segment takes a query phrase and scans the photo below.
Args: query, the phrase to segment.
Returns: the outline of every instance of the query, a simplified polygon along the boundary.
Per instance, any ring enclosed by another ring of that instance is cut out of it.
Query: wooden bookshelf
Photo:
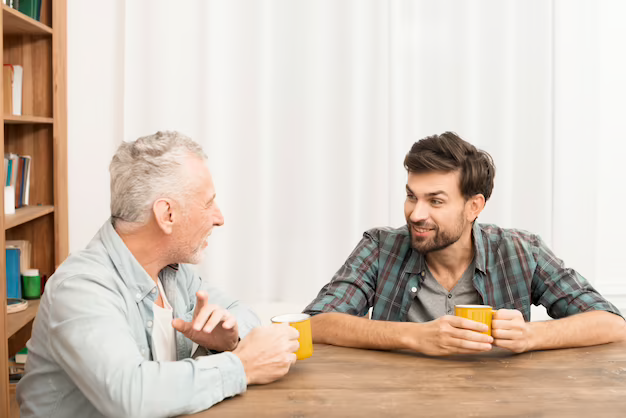
[[[54,212],[54,206],[50,205],[43,205],[39,206],[29,206],[17,209],[15,214],[5,215],[5,219],[4,226],[5,230],[7,230],[38,218],[48,214]]]
[[[4,4],[2,5],[3,23],[3,35],[50,35],[54,32],[51,27],[43,23],[37,21]]]
[[[50,117],[32,116],[24,116],[8,115],[4,115],[4,123],[7,124],[53,124],[54,118]]]
[[[67,103],[66,36],[67,0],[43,0],[49,5],[42,12],[42,22],[38,22],[3,4],[0,20],[3,34],[1,44],[3,63],[23,66],[22,117],[3,113],[2,152],[31,156],[29,206],[18,209],[14,215],[0,215],[0,247],[5,247],[5,240],[28,240],[31,244],[31,267],[39,269],[41,276],[50,276],[68,255],[67,148]],[[20,416],[14,398],[14,385],[9,385],[8,376],[9,356],[24,346],[30,336],[31,328],[39,306],[39,301],[29,301],[29,307],[23,312],[6,314],[6,278],[5,251],[0,251],[0,334],[5,336],[0,342],[0,417]],[[0,192],[0,208],[4,207],[3,196]],[[1,84],[0,94],[7,94]]]
[[[28,307],[24,310],[19,312],[13,313],[7,315],[7,319],[6,338],[8,339],[19,331],[25,326],[35,319],[35,317],[38,310],[40,301],[38,300],[29,300],[28,303]]]

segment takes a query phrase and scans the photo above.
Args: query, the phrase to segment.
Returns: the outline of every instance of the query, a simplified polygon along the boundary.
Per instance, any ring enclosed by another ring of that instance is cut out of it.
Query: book
[[[27,240],[6,240],[5,243],[6,248],[18,248],[20,251],[20,273],[22,274],[27,270],[31,269],[31,242]]]
[[[26,155],[22,156],[14,154],[5,154],[5,187],[13,186],[14,196],[11,200],[13,203],[15,208],[19,208],[30,204],[30,183],[32,160],[31,156]],[[6,188],[5,190],[5,196],[7,193]],[[8,213],[5,209],[5,214],[9,214]]]
[[[3,87],[5,92],[12,92],[11,97],[7,98],[8,94],[4,94],[3,100],[4,114],[22,115],[22,96],[23,74],[23,67],[20,65],[4,64],[3,69]]]
[[[15,201],[16,209],[22,207],[21,197],[23,189],[23,184],[24,168],[23,159],[18,156],[17,172],[17,176],[16,180],[17,182],[15,185]]]
[[[19,364],[25,364],[27,360],[28,353],[28,349],[26,348],[21,349],[17,354],[16,352],[15,358],[15,362]]]
[[[18,8],[19,11],[24,14],[34,19],[38,18],[37,17],[38,11],[37,13],[38,0],[20,0]]]
[[[21,299],[22,297],[21,275],[20,270],[20,248],[5,248],[6,256],[6,276],[7,298],[12,298]]]
[[[24,189],[22,201],[22,205],[29,205],[30,177],[31,156],[22,156],[24,159],[24,166],[25,164],[24,173]]]

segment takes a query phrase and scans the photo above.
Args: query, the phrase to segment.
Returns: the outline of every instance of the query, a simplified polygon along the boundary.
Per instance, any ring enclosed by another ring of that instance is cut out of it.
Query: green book
[[[22,13],[34,19],[38,18],[37,17],[37,9],[38,1],[36,0],[20,0],[19,3],[19,8],[18,10]]]

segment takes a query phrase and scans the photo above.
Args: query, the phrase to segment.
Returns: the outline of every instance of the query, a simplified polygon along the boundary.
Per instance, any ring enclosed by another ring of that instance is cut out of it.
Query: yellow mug
[[[288,314],[276,316],[271,319],[271,323],[286,323],[298,330],[300,334],[298,340],[300,346],[296,353],[297,359],[302,360],[311,357],[313,350],[310,315],[308,314],[301,313],[299,314]]]
[[[494,311],[492,307],[487,305],[455,305],[455,316],[466,318],[474,321],[486,324],[488,326],[488,330],[481,333],[491,336],[491,329],[493,313]]]

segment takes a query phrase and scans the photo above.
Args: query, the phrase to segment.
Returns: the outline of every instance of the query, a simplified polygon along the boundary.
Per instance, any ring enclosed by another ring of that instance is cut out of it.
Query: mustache
[[[427,221],[414,222],[408,221],[409,226],[416,228],[429,229],[437,229],[437,225],[433,223],[425,222]]]

